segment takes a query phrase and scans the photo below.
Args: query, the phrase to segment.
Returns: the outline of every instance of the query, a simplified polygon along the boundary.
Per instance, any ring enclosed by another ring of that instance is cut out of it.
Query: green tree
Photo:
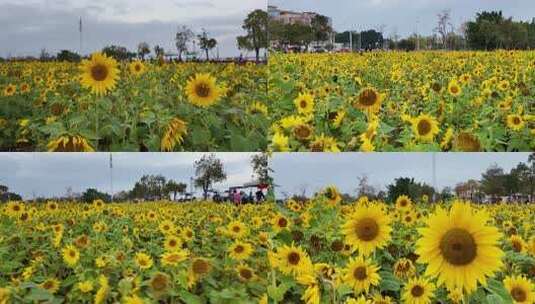
[[[86,203],[91,203],[95,200],[99,199],[105,202],[109,202],[111,201],[111,197],[108,193],[101,192],[96,189],[92,188],[88,188],[82,195],[81,200]]]
[[[260,58],[260,50],[268,47],[268,13],[260,9],[257,9],[248,14],[247,18],[244,21],[242,27],[248,33],[244,36],[238,36],[237,39],[238,46],[240,49],[255,50],[256,61],[258,62]]]
[[[146,55],[150,54],[150,48],[149,44],[145,42],[140,42],[142,43],[139,43],[137,48],[138,52],[138,56],[143,60],[144,60]]]
[[[164,48],[158,45],[155,45],[154,48],[154,53],[157,58],[160,58],[164,56],[165,55],[165,51]]]
[[[61,50],[57,55],[56,57],[58,61],[77,62],[78,62],[81,60],[81,56],[78,54],[74,52],[67,50]]]
[[[333,30],[329,23],[329,20],[326,16],[322,15],[317,15],[312,19],[311,23],[312,33],[314,41],[321,42],[329,40],[331,34]]]
[[[173,180],[169,180],[166,185],[165,188],[165,192],[168,193],[172,193],[173,195],[173,201],[177,200],[176,199],[177,194],[183,194],[186,190],[187,186],[185,183],[177,182]]]
[[[200,49],[205,51],[206,59],[208,62],[209,58],[209,51],[216,47],[217,45],[217,40],[209,37],[207,32],[203,28],[203,33],[200,35],[198,35]]]
[[[194,184],[197,188],[201,188],[203,192],[203,196],[206,201],[209,191],[212,190],[212,186],[216,183],[226,180],[227,176],[224,170],[223,162],[219,159],[213,153],[208,155],[203,155],[201,159],[194,162],[195,172]]]
[[[491,197],[492,202],[496,202],[500,196],[506,195],[506,191],[504,183],[505,179],[505,175],[503,169],[494,164],[485,171],[482,175],[481,184],[481,188],[483,192]]]
[[[429,198],[433,198],[435,193],[434,188],[424,183],[418,183],[414,181],[414,178],[405,178],[402,177],[395,179],[394,183],[387,186],[388,196],[388,201],[393,202],[401,195],[406,195],[415,200],[420,199],[423,195],[427,195]]]
[[[182,54],[188,50],[188,44],[194,36],[193,32],[187,26],[183,25],[179,27],[175,36],[175,45],[177,49],[178,53],[178,57],[179,61],[182,61]]]
[[[109,57],[113,57],[115,59],[119,61],[129,60],[137,56],[136,55],[136,54],[132,52],[129,52],[127,48],[122,46],[110,45],[111,46],[107,46],[102,49],[102,52]]]

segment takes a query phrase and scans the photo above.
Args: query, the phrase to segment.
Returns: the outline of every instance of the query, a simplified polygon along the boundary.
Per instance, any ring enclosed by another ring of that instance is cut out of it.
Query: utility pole
[[[114,195],[113,184],[113,162],[112,153],[110,153],[109,161],[110,173],[110,185],[111,199],[112,204],[113,202]]]
[[[353,44],[352,37],[353,31],[350,30],[349,33],[349,40],[350,48],[350,52],[353,52]]]
[[[432,155],[432,177],[433,187],[435,190],[433,197],[433,201],[436,201],[437,193],[435,192],[439,190],[437,189],[436,170],[436,152],[433,152]]]
[[[416,22],[416,50],[419,51],[420,49],[420,43],[418,30],[419,26],[419,19],[417,19]]]
[[[82,45],[83,40],[82,21],[82,17],[80,17],[79,22],[79,48],[80,56],[83,57],[83,43]]]

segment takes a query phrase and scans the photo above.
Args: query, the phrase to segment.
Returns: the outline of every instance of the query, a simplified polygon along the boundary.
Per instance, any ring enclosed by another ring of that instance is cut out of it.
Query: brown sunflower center
[[[237,233],[241,231],[239,230],[241,230],[239,226],[235,226],[232,228],[233,232]]]
[[[248,279],[252,278],[252,274],[251,270],[244,268],[245,269],[240,269],[239,273],[241,277],[247,280],[250,280]]]
[[[516,302],[522,302],[526,301],[527,297],[526,291],[519,287],[514,287],[511,291],[511,295]]]
[[[516,115],[513,119],[513,123],[516,125],[519,125],[521,122],[520,118],[517,116]]]
[[[512,242],[512,246],[515,252],[521,252],[523,248],[523,247],[521,242],[517,240],[516,240]]]
[[[244,247],[241,245],[237,245],[234,250],[236,253],[240,253],[244,252]]]
[[[168,278],[165,275],[161,274],[156,274],[152,280],[151,283],[151,287],[156,291],[163,291],[167,289],[168,282]]]
[[[365,280],[367,277],[367,272],[365,267],[363,266],[358,266],[360,267],[356,267],[353,272],[353,275],[356,280],[361,281]]]
[[[175,247],[177,244],[176,240],[172,239],[169,241],[169,246],[171,247]]]
[[[306,100],[303,99],[299,102],[300,108],[306,108],[308,104]]]
[[[208,272],[209,268],[209,264],[205,261],[201,259],[198,259],[193,262],[192,267],[193,272],[197,274],[204,274]]]
[[[141,66],[139,65],[135,65],[135,71],[139,72],[141,70]]]
[[[457,94],[459,92],[459,88],[457,86],[453,86],[450,88],[450,92],[453,94]]]
[[[91,68],[91,75],[94,80],[98,81],[102,81],[106,79],[108,75],[108,69],[105,65],[101,64],[97,64]]]
[[[447,262],[456,266],[462,266],[470,263],[477,257],[477,245],[472,235],[466,230],[458,228],[454,228],[445,233],[445,234],[440,241],[440,248],[442,255]]]
[[[294,131],[295,136],[299,139],[305,139],[311,136],[311,130],[308,126],[304,125],[300,125],[295,128]]]
[[[300,254],[296,252],[290,252],[288,255],[288,261],[291,265],[295,265],[299,264],[300,258]]]
[[[360,105],[367,106],[372,106],[377,102],[378,98],[377,92],[373,91],[375,90],[368,89],[366,90],[364,90],[359,96],[358,100]]]
[[[71,250],[70,252],[69,250],[69,256],[72,258],[76,257],[76,252],[75,252]]]
[[[428,134],[431,130],[432,127],[430,122],[427,120],[420,120],[418,123],[417,127],[419,135],[424,135]]]
[[[403,200],[400,201],[400,206],[404,207],[407,206],[407,201],[403,199]]]
[[[417,297],[419,297],[423,295],[424,293],[424,289],[423,287],[419,285],[414,285],[416,286],[412,287],[411,292],[412,296]]]
[[[279,218],[278,222],[278,226],[281,227],[286,227],[287,225],[287,220],[284,218]]]
[[[359,239],[365,241],[370,241],[375,239],[379,233],[379,226],[375,220],[370,218],[364,218],[360,220],[356,224],[355,228],[355,232]]]
[[[205,83],[200,83],[195,86],[195,92],[197,96],[204,98],[210,96],[211,91],[210,86]]]

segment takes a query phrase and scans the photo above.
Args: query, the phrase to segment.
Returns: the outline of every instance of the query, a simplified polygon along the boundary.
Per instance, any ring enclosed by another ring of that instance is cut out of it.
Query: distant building
[[[298,12],[286,10],[281,10],[276,6],[268,5],[268,14],[270,19],[281,23],[287,25],[298,24],[302,24],[307,26],[311,26],[313,19],[320,14],[315,12]],[[310,46],[311,49],[308,51],[324,51],[328,46],[333,44],[334,39],[334,35],[327,41],[312,42]],[[282,48],[283,46],[280,45],[279,41],[273,40],[269,42],[272,48]],[[284,46],[285,51],[295,50],[297,46],[287,45]],[[332,18],[325,16],[328,20],[328,24],[332,29]]]
[[[315,12],[297,12],[279,9],[277,6],[273,6],[269,5],[268,8],[268,13],[270,18],[276,21],[282,22],[284,24],[294,24],[299,23],[310,26],[314,17],[318,16],[319,14]],[[330,27],[332,27],[332,19],[327,16]]]

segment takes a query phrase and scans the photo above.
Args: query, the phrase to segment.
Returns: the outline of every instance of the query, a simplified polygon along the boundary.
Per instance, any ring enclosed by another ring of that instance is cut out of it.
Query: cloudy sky
[[[0,153],[0,184],[8,185],[11,191],[22,195],[26,199],[41,196],[56,196],[65,194],[67,187],[72,187],[73,192],[82,192],[88,188],[95,188],[110,193],[110,180],[109,153]],[[136,181],[144,174],[161,174],[170,179],[189,184],[190,177],[194,176],[193,162],[201,158],[204,153],[113,153],[113,162],[114,192],[131,189]],[[253,153],[218,153],[217,157],[223,161],[227,177],[226,183],[217,184],[216,188],[226,190],[230,186],[241,185],[252,180],[252,171],[250,167],[250,159]]]
[[[78,28],[79,18],[82,17],[84,42],[83,47],[84,54],[100,49],[109,44],[124,45],[133,51],[142,40],[148,42],[152,47],[158,44],[168,51],[176,51],[173,40],[178,25],[186,25],[199,33],[203,27],[219,41],[219,52],[222,57],[239,55],[235,37],[243,34],[241,25],[247,14],[254,9],[266,9],[268,0],[118,0],[0,0],[0,56],[38,55],[43,47],[53,53],[62,49],[79,50],[79,33]]]
[[[282,197],[284,192],[291,194],[300,194],[304,188],[309,196],[324,187],[331,184],[338,186],[343,192],[354,194],[358,176],[367,175],[370,185],[383,189],[397,177],[414,177],[416,181],[425,182],[432,186],[432,153],[345,153],[331,154],[323,153],[319,154],[309,153],[280,153],[273,156],[272,167],[275,171],[274,178],[279,187],[277,191],[278,197]],[[436,164],[437,187],[441,189],[446,186],[451,186],[469,179],[480,179],[483,172],[494,163],[508,171],[519,163],[527,161],[529,153],[436,153]]]
[[[382,24],[386,25],[385,31],[386,37],[395,31],[402,36],[406,36],[418,30],[419,34],[431,34],[436,24],[436,14],[445,9],[451,9],[453,26],[458,27],[461,23],[474,18],[475,14],[483,10],[502,10],[505,16],[510,16],[518,20],[531,20],[535,15],[535,1],[531,0],[409,0],[279,0],[269,0],[269,4],[278,6],[285,9],[315,11],[328,16],[332,18],[335,30],[341,31],[349,29],[360,30],[375,28]]]

